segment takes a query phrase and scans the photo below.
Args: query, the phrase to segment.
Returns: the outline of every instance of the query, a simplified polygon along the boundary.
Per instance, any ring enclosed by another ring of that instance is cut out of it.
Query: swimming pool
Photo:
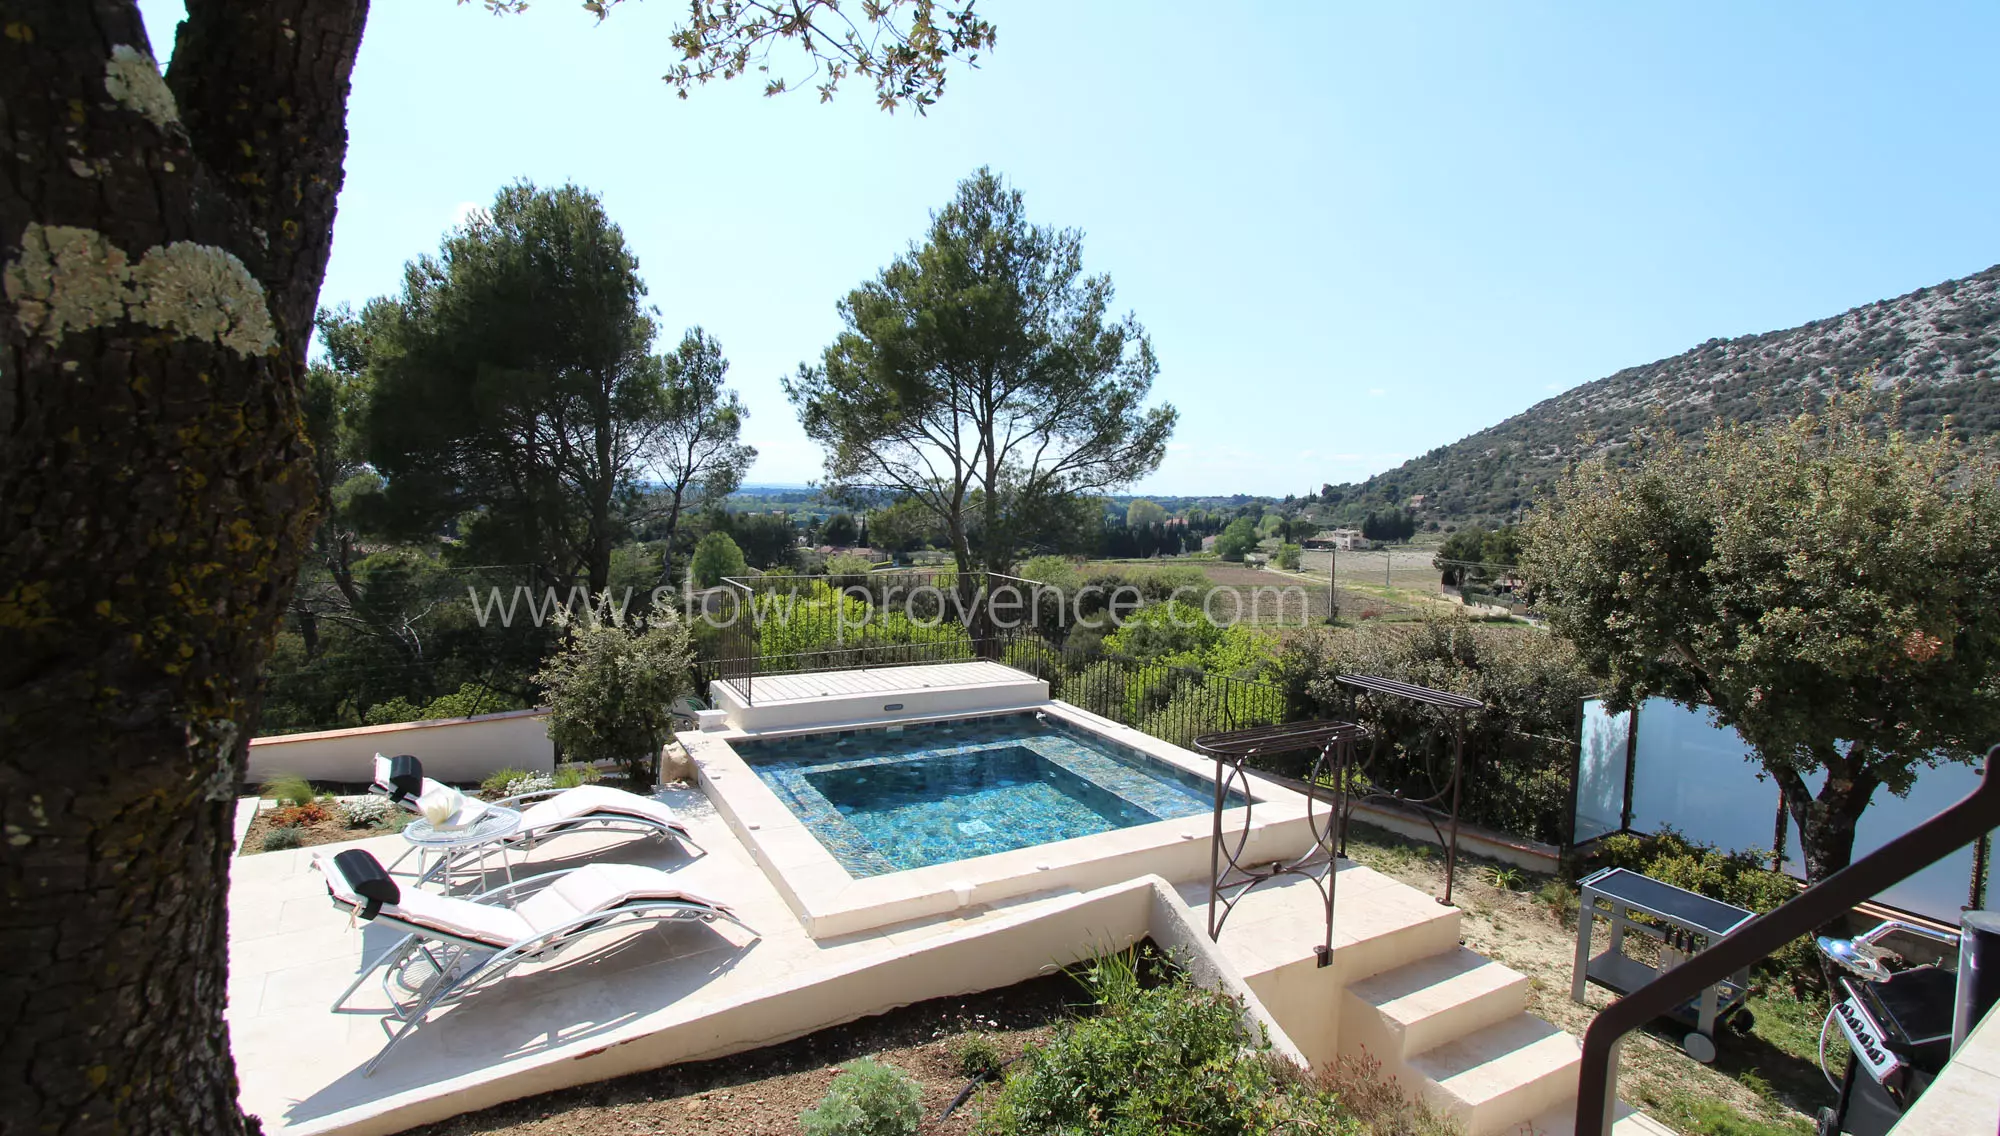
[[[1052,716],[1028,712],[734,742],[735,751],[850,875],[867,878],[1210,812],[1214,804],[1212,781]],[[1230,792],[1228,805],[1244,805],[1241,794]]]

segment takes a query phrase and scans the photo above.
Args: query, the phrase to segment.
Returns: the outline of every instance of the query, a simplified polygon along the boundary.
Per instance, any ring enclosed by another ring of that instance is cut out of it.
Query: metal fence
[[[1072,669],[1064,668],[1049,676],[1056,697],[1176,745],[1187,746],[1199,735],[1283,722],[1288,718],[1289,700],[1283,686],[1109,654]]]
[[[706,624],[704,677],[723,681],[746,702],[754,702],[757,676],[1001,658],[1011,644],[1033,638],[1045,606],[1059,616],[1061,599],[1036,582],[999,574],[914,569],[850,574],[787,575],[729,578],[702,598],[699,618]]]

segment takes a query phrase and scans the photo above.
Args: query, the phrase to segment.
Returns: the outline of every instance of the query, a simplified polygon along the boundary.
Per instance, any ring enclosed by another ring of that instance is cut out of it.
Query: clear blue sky
[[[899,253],[968,171],[989,163],[1020,188],[1036,221],[1084,229],[1086,267],[1107,273],[1152,334],[1162,367],[1155,394],[1183,412],[1167,461],[1140,489],[1162,494],[1299,492],[1369,474],[1493,423],[1562,389],[1720,337],[1785,327],[2000,262],[2000,4],[1403,4],[984,1],[1000,42],[978,71],[958,72],[929,117],[881,114],[858,83],[829,106],[804,93],[769,100],[741,79],[677,101],[662,83],[678,1],[626,2],[601,26],[566,0],[539,0],[525,16],[499,18],[442,0],[376,0],[354,79],[348,173],[323,302],[360,301],[398,288],[402,265],[508,180],[574,181],[599,191],[637,254],[671,342],[697,322],[721,339],[749,407],[756,482],[807,482],[820,468],[777,383],[837,333],[836,299]],[[145,0],[156,52],[167,55],[179,2]]]

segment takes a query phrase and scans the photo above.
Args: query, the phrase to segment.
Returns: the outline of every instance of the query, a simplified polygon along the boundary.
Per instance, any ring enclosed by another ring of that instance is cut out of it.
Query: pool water
[[[860,877],[934,865],[1208,812],[1213,806],[1213,782],[1056,718],[1011,714],[969,719],[734,742],[734,749],[851,874]],[[1244,804],[1240,793],[1230,792],[1230,805]]]

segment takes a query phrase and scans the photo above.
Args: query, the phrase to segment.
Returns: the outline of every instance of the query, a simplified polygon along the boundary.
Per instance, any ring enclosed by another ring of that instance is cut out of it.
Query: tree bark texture
[[[1880,781],[1859,763],[1830,755],[1824,758],[1826,779],[1817,795],[1813,794],[1804,779],[1790,765],[1766,765],[1779,784],[1784,805],[1799,830],[1807,880],[1815,883],[1850,864],[1858,822]]]
[[[6,846],[0,900],[0,1132],[220,1133],[255,1129],[241,1113],[225,1021],[226,902],[233,796],[258,698],[257,681],[310,535],[316,495],[298,393],[310,319],[325,266],[344,151],[347,84],[366,13],[365,0],[190,0],[169,80],[160,80],[135,6],[113,0],[0,0],[0,259],[7,269],[0,308],[0,810]]]

